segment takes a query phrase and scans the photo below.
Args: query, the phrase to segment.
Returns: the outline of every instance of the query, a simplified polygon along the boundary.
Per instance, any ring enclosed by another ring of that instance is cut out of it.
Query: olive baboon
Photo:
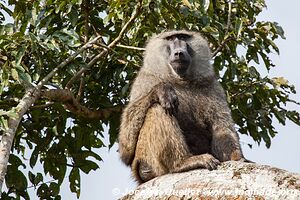
[[[243,159],[238,136],[235,130],[224,92],[215,75],[210,62],[211,53],[205,40],[197,32],[181,31],[172,31],[162,33],[150,39],[146,47],[144,63],[131,88],[130,100],[122,115],[119,137],[119,152],[124,163],[131,166],[135,178],[140,184],[153,178],[168,173],[181,172],[199,168],[215,169],[220,162],[231,160],[239,160]]]

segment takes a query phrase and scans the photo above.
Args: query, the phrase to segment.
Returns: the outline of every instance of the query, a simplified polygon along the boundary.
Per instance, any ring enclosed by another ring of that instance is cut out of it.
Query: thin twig
[[[145,51],[145,48],[136,47],[132,46],[128,46],[120,44],[119,44],[115,46],[117,46],[117,47],[129,49],[141,51]]]
[[[38,105],[31,106],[30,109],[44,109],[53,105],[54,103],[55,102],[50,102],[50,103]]]
[[[90,12],[89,6],[89,2],[88,0],[83,4],[82,4],[84,11],[85,31],[84,29],[85,33],[85,37],[84,39],[85,43],[86,43],[88,39],[89,29],[89,10]]]
[[[231,0],[228,0],[228,7],[229,5],[228,9],[228,13],[227,24],[226,28],[225,37],[226,37],[229,31],[231,23],[231,16],[232,8],[232,4]]]
[[[84,74],[83,73],[81,77],[79,89],[76,97],[76,100],[79,101],[83,92],[84,84],[84,77],[83,79]]]
[[[101,48],[103,48],[107,50],[111,50],[107,45],[101,42],[98,42],[94,45],[101,46],[97,48],[103,49]]]
[[[227,38],[223,41],[222,42],[212,54],[211,58],[212,56],[212,59],[215,55],[216,57],[216,54],[220,52],[228,42],[236,38],[232,36],[231,36]]]

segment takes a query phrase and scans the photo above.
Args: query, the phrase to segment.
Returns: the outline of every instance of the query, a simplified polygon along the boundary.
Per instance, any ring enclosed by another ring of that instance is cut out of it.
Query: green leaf
[[[281,87],[279,86],[284,86],[288,85],[289,81],[288,83],[288,79],[287,81],[284,77],[275,77],[271,79],[272,83],[274,83],[276,86]]]
[[[35,185],[40,184],[38,183],[43,182],[43,175],[41,173],[37,173],[37,174],[34,181]]]
[[[9,163],[13,165],[14,167],[18,168],[19,166],[23,166],[25,169],[26,167],[18,156],[11,154],[10,153],[9,162]]]
[[[19,79],[20,77],[21,82],[26,84],[27,85],[31,85],[32,81],[31,76],[27,73],[21,72],[23,71],[18,71]]]
[[[266,144],[266,147],[269,148],[271,144],[271,140],[268,134],[267,133],[266,129],[264,129],[260,132],[260,136],[261,135],[263,139]]]
[[[28,173],[28,177],[31,183],[34,183],[35,176],[30,170]]]
[[[49,186],[50,192],[52,196],[58,196],[59,194],[60,188],[58,184],[53,182],[51,182]]]
[[[189,8],[191,8],[192,7],[189,1],[187,0],[182,0],[182,3],[188,7]]]
[[[35,186],[36,186],[41,182],[43,181],[43,177],[41,173],[37,173],[37,175],[35,175],[30,171],[29,170],[28,175],[29,179],[31,183]]]
[[[243,25],[243,22],[241,18],[237,18],[235,22],[235,30],[236,38],[239,38],[240,37]]]
[[[282,111],[278,111],[274,109],[273,113],[274,111],[274,114],[278,120],[281,124],[285,125],[286,117],[284,112]]]
[[[284,35],[284,31],[282,27],[276,22],[274,22],[273,25],[276,31],[276,33],[278,33],[281,37],[282,39],[286,39],[286,37]]]
[[[33,152],[32,151],[31,156],[29,162],[31,168],[33,168],[36,164],[39,154],[39,152],[37,148],[35,148]]]
[[[12,23],[8,23],[4,25],[4,32],[8,35],[14,34],[12,33],[14,32],[13,29],[14,25]]]
[[[49,198],[49,195],[50,191],[48,186],[46,185],[48,184],[43,183],[43,185],[42,183],[38,189],[37,190],[37,194],[39,198],[40,196],[40,199],[45,199]]]
[[[5,117],[0,116],[0,130],[2,131],[6,131],[8,128],[8,123],[7,119],[3,118]]]
[[[99,168],[99,166],[94,162],[89,160],[85,160],[80,167],[80,168],[84,173],[88,174],[91,170],[95,170]]]
[[[70,188],[71,191],[76,193],[77,194],[77,198],[79,198],[80,194],[80,178],[79,169],[77,168],[73,168],[71,171],[69,176]]]
[[[298,112],[296,111],[288,111],[287,113],[287,117],[296,124],[299,125],[300,125],[300,116]]]
[[[22,191],[26,189],[27,187],[27,180],[23,173],[15,167],[14,167],[11,165],[10,164],[7,168],[7,172],[5,178],[5,180],[7,187],[13,187],[20,191]]]
[[[16,66],[19,66],[21,63],[21,61],[23,57],[25,54],[26,46],[22,45],[24,46],[21,46],[18,50],[18,52],[16,56]]]
[[[13,79],[17,81],[19,81],[19,77],[18,73],[16,69],[12,68],[11,72],[12,76]]]
[[[210,4],[210,0],[201,0],[201,9],[205,12],[207,12],[208,9]]]

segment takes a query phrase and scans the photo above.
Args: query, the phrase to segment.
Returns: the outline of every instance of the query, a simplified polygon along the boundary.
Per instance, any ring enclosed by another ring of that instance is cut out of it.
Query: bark
[[[90,119],[107,119],[113,114],[122,112],[121,111],[123,106],[116,106],[109,108],[105,108],[97,110],[93,110],[86,107],[80,104],[81,103],[77,100],[69,89],[49,89],[47,90],[42,90],[41,95],[41,97],[47,98],[51,100],[51,101],[55,101],[63,103],[64,107],[74,114],[78,116],[84,117]]]
[[[300,199],[300,174],[292,173],[284,170],[269,166],[252,163],[229,161],[221,164],[217,170],[209,171],[205,169],[200,169],[182,173],[170,174],[158,177],[137,187],[136,190],[131,192],[122,198],[121,200],[184,200],[197,200],[208,199],[212,200],[217,199],[259,199]]]
[[[1,190],[6,172],[11,146],[12,148],[12,142],[19,124],[23,116],[27,111],[29,108],[36,100],[39,96],[39,90],[31,89],[29,89],[16,107],[14,108],[17,116],[14,118],[10,118],[8,121],[8,126],[9,128],[5,131],[4,132],[1,138],[0,145],[0,190]]]

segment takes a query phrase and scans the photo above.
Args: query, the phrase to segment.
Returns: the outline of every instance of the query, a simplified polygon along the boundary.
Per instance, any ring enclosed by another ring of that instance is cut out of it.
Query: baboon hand
[[[166,113],[170,114],[174,114],[177,112],[179,103],[177,95],[175,91],[171,85],[167,83],[163,83],[165,84],[160,84],[156,86],[155,91],[156,89],[155,95],[156,93],[156,99],[159,104],[165,109]]]
[[[217,168],[218,165],[220,165],[220,161],[210,154],[201,154],[203,155],[199,155],[202,157],[203,167],[209,170],[213,170]]]

